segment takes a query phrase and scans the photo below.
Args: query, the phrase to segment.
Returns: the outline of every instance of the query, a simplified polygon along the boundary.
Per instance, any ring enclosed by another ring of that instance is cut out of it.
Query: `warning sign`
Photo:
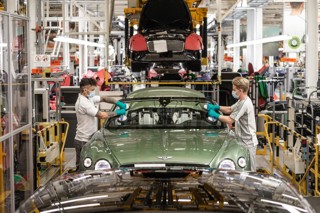
[[[49,67],[50,65],[50,55],[35,55],[34,58],[34,66],[39,67]]]

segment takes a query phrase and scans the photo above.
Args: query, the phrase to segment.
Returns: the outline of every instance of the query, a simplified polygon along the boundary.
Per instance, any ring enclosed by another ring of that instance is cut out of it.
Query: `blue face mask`
[[[232,95],[235,99],[239,99],[239,94],[238,96],[234,90],[232,91]]]
[[[91,91],[89,95],[88,96],[89,99],[94,97],[95,95],[95,91]]]

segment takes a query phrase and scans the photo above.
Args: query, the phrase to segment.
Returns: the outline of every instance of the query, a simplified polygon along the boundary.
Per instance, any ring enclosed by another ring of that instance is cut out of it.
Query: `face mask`
[[[232,91],[232,95],[235,99],[239,99],[239,95],[237,95],[235,91]]]
[[[89,99],[94,97],[95,95],[95,91],[91,91],[88,96]]]

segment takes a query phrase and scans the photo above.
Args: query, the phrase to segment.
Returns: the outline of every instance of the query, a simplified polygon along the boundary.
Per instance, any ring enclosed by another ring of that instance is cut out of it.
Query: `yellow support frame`
[[[306,165],[307,167],[305,172],[301,178],[297,181],[297,175],[292,172],[290,173],[287,171],[288,169],[285,164],[280,166],[279,157],[274,158],[272,144],[276,145],[279,149],[284,151],[288,149],[286,147],[287,143],[285,140],[283,144],[280,144],[280,140],[279,136],[275,137],[275,141],[272,141],[272,134],[274,133],[269,133],[268,130],[269,125],[275,125],[284,130],[288,131],[295,136],[302,140],[306,140],[310,145],[310,141],[305,137],[301,135],[295,131],[277,121],[272,121],[272,118],[270,116],[262,114],[257,115],[264,118],[264,132],[257,132],[257,135],[263,135],[266,139],[268,143],[270,159],[270,167],[272,174],[275,167],[283,173],[286,177],[290,179],[291,183],[296,186],[299,192],[307,196],[307,185],[306,176],[310,171],[315,177],[314,196],[320,196],[319,185],[319,179],[320,177],[318,161],[319,159],[319,142],[317,138],[314,144],[315,151],[315,155],[311,161],[309,165]],[[320,134],[320,126],[316,126],[316,135]],[[266,155],[268,154],[266,149],[260,153]]]
[[[59,147],[60,151],[59,156],[54,162],[57,166],[59,166],[60,175],[64,173],[63,168],[63,164],[65,160],[65,154],[64,152],[66,140],[69,129],[69,123],[64,121],[61,121],[57,122],[45,122],[37,123],[37,127],[42,126],[44,127],[36,132],[37,136],[37,143],[38,141],[38,137],[42,137],[45,141],[44,142],[47,147],[50,143],[50,137],[48,142],[47,140],[46,142],[46,137],[42,136],[46,134],[54,135],[53,139],[59,143]],[[37,167],[37,185],[39,188],[40,184],[40,172]],[[48,167],[52,166],[48,163],[46,163],[46,166]],[[39,157],[37,157],[37,161],[39,162]],[[64,125],[64,130],[63,128]],[[60,137],[61,134],[61,139]]]

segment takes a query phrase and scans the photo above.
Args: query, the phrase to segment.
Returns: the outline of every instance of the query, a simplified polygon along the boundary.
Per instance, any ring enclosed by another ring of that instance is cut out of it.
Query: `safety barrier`
[[[257,115],[264,118],[264,132],[257,132],[257,135],[261,135],[265,137],[267,144],[264,150],[257,154],[269,155],[270,165],[270,173],[274,175],[274,169],[278,169],[282,174],[290,180],[293,185],[295,185],[300,193],[305,195],[309,194],[319,196],[320,194],[318,187],[320,174],[319,173],[318,160],[319,150],[318,141],[314,144],[305,137],[293,130],[288,127],[277,121],[273,121],[271,117],[263,114]],[[315,153],[310,162],[307,166],[306,164],[308,161],[308,156],[306,151],[308,147],[315,148]],[[296,141],[294,147],[288,148],[287,138],[289,134],[293,135],[294,140]],[[308,189],[308,185],[312,185],[308,183],[310,174],[314,175],[315,181],[314,188],[311,189],[311,193]],[[279,131],[283,131],[284,135],[282,139],[280,137]],[[320,127],[316,127],[317,133],[318,135],[320,131]],[[270,127],[272,128],[270,133]]]
[[[53,166],[59,166],[60,174],[63,174],[63,164],[65,160],[64,151],[67,135],[69,128],[69,123],[62,121],[57,122],[44,122],[36,123],[36,141],[37,151],[36,155],[37,163],[36,167],[37,175],[37,185],[39,188],[40,184],[41,175],[40,168],[43,167],[47,169]]]

